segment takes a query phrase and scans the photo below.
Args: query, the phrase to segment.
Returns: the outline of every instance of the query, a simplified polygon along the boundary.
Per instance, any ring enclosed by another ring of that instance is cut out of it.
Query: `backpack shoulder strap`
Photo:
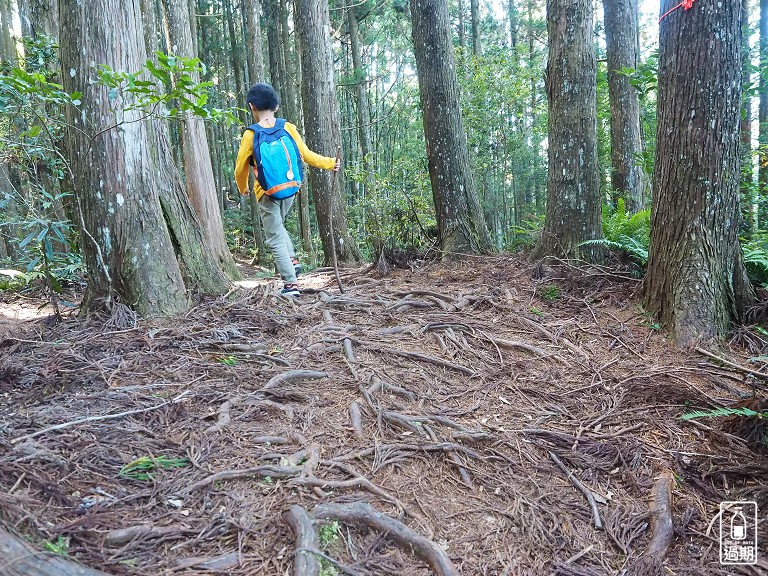
[[[256,133],[257,132],[261,130],[262,128],[257,122],[246,127],[246,130],[250,130]]]

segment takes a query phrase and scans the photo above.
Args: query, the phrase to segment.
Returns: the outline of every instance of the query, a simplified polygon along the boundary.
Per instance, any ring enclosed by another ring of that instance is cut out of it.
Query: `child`
[[[297,275],[302,271],[294,247],[284,225],[284,221],[292,206],[295,196],[276,200],[265,192],[257,179],[254,183],[254,190],[259,206],[260,217],[265,234],[265,240],[273,256],[275,263],[284,283],[281,293],[287,296],[299,296],[300,292],[297,282]],[[236,162],[235,177],[241,195],[248,195],[248,177],[249,165],[253,166],[254,172],[258,172],[254,152],[254,130],[274,128],[276,124],[284,122],[274,117],[279,105],[279,96],[270,84],[260,83],[250,87],[247,96],[247,103],[254,121],[259,127],[254,126],[246,130],[243,134]],[[340,159],[322,156],[309,150],[293,124],[285,122],[284,128],[293,140],[302,160],[315,167],[328,170],[338,171],[340,167]],[[289,156],[287,147],[284,155]],[[290,167],[289,176],[293,178]]]

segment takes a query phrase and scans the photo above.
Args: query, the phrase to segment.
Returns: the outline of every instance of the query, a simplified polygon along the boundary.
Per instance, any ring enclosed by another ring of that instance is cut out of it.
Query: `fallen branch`
[[[652,524],[652,537],[645,554],[652,556],[660,561],[664,559],[671,545],[674,534],[672,515],[672,497],[671,492],[673,477],[671,472],[665,471],[653,486],[653,502],[650,510],[653,515]]]
[[[292,505],[289,510],[283,513],[283,518],[293,531],[296,541],[296,549],[294,553],[294,567],[293,572],[294,576],[318,576],[320,572],[320,564],[315,554],[307,553],[305,551],[319,548],[319,538],[314,525],[313,519],[305,509],[297,505]]]
[[[729,361],[706,350],[700,347],[696,347],[695,351],[701,354],[717,361],[727,366],[739,371],[758,377],[765,379],[768,379],[768,374],[757,371],[751,369]]]
[[[565,473],[567,477],[582,493],[588,501],[592,510],[595,528],[601,530],[603,527],[596,501],[591,491],[579,480],[571,472],[554,453],[549,452],[550,457],[561,470]]]
[[[33,433],[15,438],[11,440],[11,444],[40,436],[49,432],[55,431],[86,423],[120,418],[132,415],[144,413],[161,408],[165,406],[179,402],[185,396],[190,392],[186,391],[171,400],[146,408],[128,411],[115,414],[88,417],[52,426]]]
[[[459,574],[444,550],[435,543],[402,523],[377,511],[367,503],[353,503],[351,504],[319,504],[313,510],[313,515],[318,519],[334,520],[346,523],[364,526],[384,533],[399,546],[407,551],[411,551],[427,563],[438,576],[458,576]]]

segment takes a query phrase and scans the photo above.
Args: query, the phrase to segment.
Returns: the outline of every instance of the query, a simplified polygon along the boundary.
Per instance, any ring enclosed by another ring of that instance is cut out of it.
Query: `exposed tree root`
[[[379,512],[367,503],[355,503],[351,504],[319,504],[312,510],[312,514],[316,519],[333,520],[364,527],[382,532],[400,547],[407,551],[411,551],[427,563],[438,576],[458,576],[458,572],[445,551],[432,541],[400,522]]]
[[[674,528],[672,516],[672,497],[671,490],[674,479],[671,471],[664,471],[655,483],[653,489],[653,500],[650,506],[650,511],[652,515],[652,534],[651,539],[643,555],[628,571],[628,576],[660,576],[663,572],[663,562],[672,544],[674,536]]]
[[[0,575],[5,576],[109,576],[104,572],[92,569],[77,563],[63,556],[49,552],[38,551],[22,539],[0,527]]]
[[[318,576],[320,572],[320,564],[316,555],[308,550],[315,550],[319,548],[319,538],[312,518],[306,510],[300,506],[294,505],[283,514],[283,518],[293,531],[296,541],[296,548],[294,556],[293,576]]]

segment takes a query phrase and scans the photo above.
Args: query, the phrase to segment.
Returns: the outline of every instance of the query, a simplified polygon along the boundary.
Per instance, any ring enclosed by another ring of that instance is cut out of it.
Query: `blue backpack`
[[[295,141],[285,128],[286,120],[281,118],[276,120],[275,127],[265,128],[256,123],[247,127],[254,132],[254,141],[253,156],[257,173],[257,179],[261,187],[270,198],[278,200],[292,197],[299,192],[303,179],[303,167],[300,152]]]

